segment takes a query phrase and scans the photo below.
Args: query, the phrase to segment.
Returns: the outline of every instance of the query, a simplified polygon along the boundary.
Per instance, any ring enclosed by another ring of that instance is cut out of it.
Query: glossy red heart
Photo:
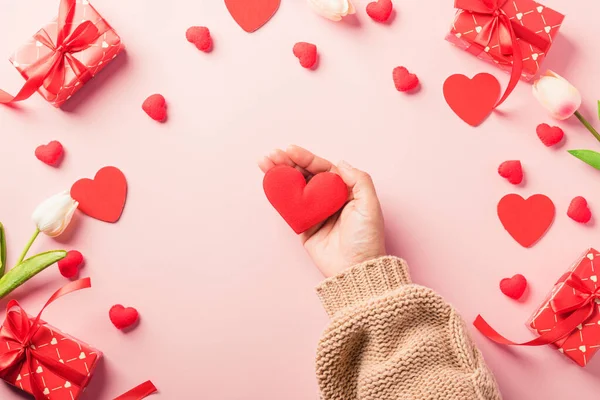
[[[79,210],[92,217],[107,222],[118,222],[124,208],[127,192],[127,183],[124,175],[117,167],[104,167],[98,171],[93,180],[85,178],[75,182],[71,189],[71,197],[75,200],[79,202]]]
[[[307,184],[303,175],[297,169],[287,166],[276,166],[268,171],[264,176],[263,187],[268,200],[295,232],[299,234],[325,220],[344,206],[348,197],[348,188],[339,175],[328,172],[317,174]]]
[[[419,81],[418,77],[414,74],[410,73],[405,67],[398,67],[394,68],[393,73],[393,79],[395,86],[398,91],[405,92],[410,91],[414,89],[419,85]]]
[[[485,73],[481,73],[470,79],[464,75],[458,74],[450,76],[445,82],[443,86],[443,91],[446,101],[453,111],[464,121],[472,126],[477,126],[485,120],[495,107],[501,92],[501,88],[499,82],[493,75]]]
[[[280,4],[280,0],[225,0],[226,7],[233,18],[243,30],[250,33],[256,31],[272,18],[278,9]]]
[[[35,153],[36,158],[48,165],[53,166],[58,166],[63,158],[64,150],[63,145],[59,142],[54,140],[45,145],[41,145],[36,148]]]
[[[131,326],[139,319],[139,314],[137,310],[131,306],[126,308],[118,303],[117,305],[112,306],[109,312],[109,317],[111,321],[116,328],[121,330]]]
[[[393,9],[393,5],[391,0],[378,0],[368,4],[366,10],[367,14],[374,20],[379,22],[383,22],[387,21],[391,14]]]
[[[527,248],[532,246],[545,234],[553,222],[555,215],[555,207],[552,201],[546,196],[541,194],[537,194],[525,199],[516,194],[510,194],[503,197],[500,201],[497,208],[498,215],[502,224],[507,231],[518,243]]]
[[[568,209],[567,214],[570,218],[577,222],[585,224],[589,222],[592,218],[592,214],[587,201],[584,197],[578,196],[572,200]]]
[[[167,107],[165,98],[160,94],[154,94],[150,96],[143,102],[142,107],[143,111],[154,120],[160,122],[164,122],[167,118]]]
[[[62,275],[67,278],[72,278],[76,276],[79,270],[82,265],[84,260],[83,256],[78,250],[72,250],[67,253],[66,257],[59,261],[58,262],[58,267],[61,274]]]
[[[527,281],[525,277],[521,274],[517,274],[511,278],[507,278],[503,279],[500,283],[500,288],[503,294],[507,296],[516,300],[520,299],[524,293],[527,287]]]
[[[317,47],[313,44],[305,42],[299,42],[294,45],[293,49],[293,53],[298,59],[302,67],[307,68],[312,68],[316,64],[317,58]]]
[[[545,146],[550,147],[557,144],[562,141],[564,135],[564,131],[559,127],[552,127],[545,123],[539,125],[536,129],[536,133]]]

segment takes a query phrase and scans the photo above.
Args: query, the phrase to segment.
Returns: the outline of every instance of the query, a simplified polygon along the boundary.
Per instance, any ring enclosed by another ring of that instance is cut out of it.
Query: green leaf
[[[43,270],[66,257],[67,252],[63,250],[56,250],[42,253],[25,260],[21,263],[13,268],[0,279],[0,299],[3,298],[17,288]]]
[[[4,228],[1,222],[0,225],[0,276],[1,278],[4,274],[6,266],[7,251],[6,246],[6,241]]]
[[[568,152],[575,157],[588,164],[596,169],[600,170],[600,153],[594,151],[588,150],[569,150]]]

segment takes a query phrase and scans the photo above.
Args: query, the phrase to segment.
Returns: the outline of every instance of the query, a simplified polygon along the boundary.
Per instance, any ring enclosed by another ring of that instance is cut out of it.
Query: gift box
[[[509,24],[516,37],[516,41],[521,53],[522,65],[521,77],[525,80],[531,80],[538,72],[543,61],[546,57],[564,19],[564,15],[552,9],[532,0],[495,0],[498,6],[497,10],[489,6],[490,0],[456,0],[457,13],[446,40],[463,49],[467,49],[481,59],[494,64],[507,72],[511,72],[513,67],[513,55],[502,51],[501,40],[502,34],[506,38],[507,32],[502,32],[502,21],[510,20]],[[484,35],[489,32],[489,37]],[[508,19],[498,19],[500,17]]]
[[[40,85],[37,91],[49,102],[56,107],[60,106],[84,86],[85,82],[97,74],[104,68],[124,49],[119,36],[103,17],[95,10],[88,0],[62,0],[60,5],[69,11],[64,20],[60,17],[47,24],[22,46],[10,57],[10,61],[25,79],[31,79],[35,74],[44,73],[47,68],[50,72],[50,77],[44,80],[44,84]],[[69,42],[78,28],[82,28],[88,20],[98,30],[92,33],[85,32],[80,36],[85,38],[83,45],[79,37]],[[61,28],[65,28],[64,45],[58,45]]]
[[[531,329],[540,335],[553,331],[559,324],[568,325],[567,318],[578,318],[575,313],[580,313],[583,317],[579,324],[565,337],[553,343],[558,350],[581,366],[585,366],[600,348],[600,286],[598,282],[600,271],[600,253],[594,249],[588,249],[557,282],[546,299],[532,317],[528,323]],[[584,310],[589,307],[589,311]]]

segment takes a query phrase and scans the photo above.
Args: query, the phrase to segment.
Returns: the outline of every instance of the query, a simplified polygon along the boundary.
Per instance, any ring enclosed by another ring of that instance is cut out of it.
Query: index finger
[[[292,145],[286,149],[286,152],[293,162],[313,175],[323,172],[337,172],[336,166],[329,161],[316,155],[309,151],[299,146]]]

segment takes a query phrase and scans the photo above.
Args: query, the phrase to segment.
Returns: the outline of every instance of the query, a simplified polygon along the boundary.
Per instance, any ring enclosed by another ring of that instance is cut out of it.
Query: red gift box
[[[29,317],[14,299],[8,303],[6,320],[0,329],[0,378],[24,391],[34,395],[37,400],[45,399],[54,400],[77,400],[90,380],[98,363],[102,356],[101,352],[45,323],[39,318],[45,307],[64,294],[91,286],[88,278],[82,280],[71,282],[54,294],[37,317]]]
[[[554,10],[532,0],[456,0],[456,7],[459,8],[454,22],[446,39],[450,42],[463,49],[468,49],[481,59],[494,64],[506,71],[511,72],[513,65],[513,56],[504,54],[501,45],[501,37],[498,33],[500,28],[490,29],[491,36],[482,41],[481,36],[492,23],[498,23],[494,19],[499,15],[505,15],[510,20],[510,24],[515,33],[523,62],[522,66],[521,77],[526,80],[530,80],[538,73],[541,64],[546,57],[564,19],[564,15]],[[472,6],[478,9],[483,6],[476,3],[485,4],[484,8],[489,7],[489,3],[498,3],[498,12],[493,11],[489,13],[475,12],[467,10]]]
[[[10,57],[10,61],[25,79],[33,81],[38,77],[40,81],[28,84],[35,86],[30,92],[36,90],[49,102],[56,107],[59,107],[81,88],[85,83],[99,72],[123,50],[121,39],[115,31],[87,0],[61,0],[59,17],[42,28]]]
[[[585,366],[600,348],[600,286],[598,282],[600,271],[600,253],[594,249],[589,249],[577,260],[567,273],[562,276],[557,282],[547,298],[531,318],[528,324],[534,331],[541,335],[554,329],[559,323],[563,323],[575,311],[575,307],[571,307],[571,312],[556,313],[557,304],[568,305],[577,305],[589,297],[591,315],[565,338],[554,343],[558,350],[581,366]],[[573,287],[571,282],[574,278],[584,284],[583,292]]]

